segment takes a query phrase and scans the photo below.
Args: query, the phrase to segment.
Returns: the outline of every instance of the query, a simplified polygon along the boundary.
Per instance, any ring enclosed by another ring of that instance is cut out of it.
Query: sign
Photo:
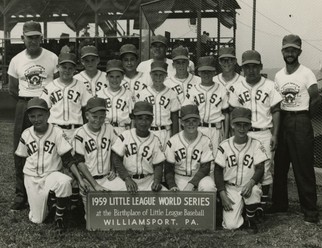
[[[131,194],[127,192],[114,191],[112,192],[89,192],[87,199],[87,223],[86,225],[88,230],[120,230],[133,229],[140,230],[150,228],[178,228],[201,229],[215,230],[216,204],[216,196],[215,192],[174,192],[166,191],[162,192],[142,191],[135,194]]]

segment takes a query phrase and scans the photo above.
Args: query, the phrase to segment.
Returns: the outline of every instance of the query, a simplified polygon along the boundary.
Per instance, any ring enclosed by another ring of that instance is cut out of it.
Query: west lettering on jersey
[[[26,144],[27,148],[27,152],[30,157],[32,154],[37,152],[38,150],[38,148],[36,144],[36,141],[31,141],[30,143]]]
[[[171,89],[177,93],[178,95],[183,94],[183,91],[180,85],[177,85],[171,88]]]
[[[117,109],[121,109],[123,112],[126,106],[126,101],[123,101],[125,100],[118,98],[120,99],[117,99],[116,103],[116,107]]]
[[[125,144],[125,156],[128,157],[134,155],[136,155],[138,152],[137,148],[137,144],[135,143]],[[152,157],[152,153],[148,158],[149,153],[150,155],[150,149],[152,149],[148,146],[144,146],[142,150],[142,157],[147,158],[148,162]]]
[[[85,141],[85,149],[87,153],[88,154],[96,150],[97,150],[97,145],[94,139],[90,139],[87,141]],[[111,144],[111,140],[106,138],[107,137],[103,137],[101,140],[101,149],[105,149],[107,150],[109,149]]]
[[[236,155],[234,154],[229,156],[228,157],[228,167],[233,167],[239,165],[237,164]]]
[[[50,141],[46,140],[44,143],[44,151],[50,153],[48,154],[52,154],[53,148],[55,147],[55,143],[54,143]]]
[[[269,95],[268,93],[264,92],[264,94],[261,90],[257,90],[256,93],[255,100],[260,101],[263,103],[265,103],[265,100],[268,99]]]
[[[251,168],[254,162],[254,158],[248,154],[246,154],[243,161],[243,165],[249,167],[247,168]]]
[[[238,95],[238,100],[243,106],[246,102],[250,102],[251,100],[251,96],[249,91],[247,90]],[[261,90],[257,90],[255,94],[255,100],[258,101],[262,102],[264,104],[267,99],[268,99],[269,95],[268,93],[264,92]]]
[[[214,93],[215,94],[212,94],[210,99],[210,103],[213,104],[215,103],[215,105],[217,108],[222,101],[223,100],[222,97],[218,97],[218,95]]]
[[[52,92],[49,97],[52,104],[55,104],[63,99],[63,93],[61,89],[58,90],[53,92]],[[81,95],[80,92],[75,91],[71,89],[67,91],[67,99],[74,101],[76,104]]]
[[[175,158],[176,162],[180,162],[182,160],[187,158],[187,153],[185,148],[184,147],[180,148],[181,149],[175,151]],[[192,150],[191,159],[196,160],[197,160],[197,161],[201,159],[201,154],[202,152],[197,149]]]

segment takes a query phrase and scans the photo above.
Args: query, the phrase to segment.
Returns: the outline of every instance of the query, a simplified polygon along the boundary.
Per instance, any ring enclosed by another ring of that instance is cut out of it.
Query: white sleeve
[[[54,132],[56,132],[56,139],[57,151],[60,156],[64,155],[66,153],[71,150],[72,150],[72,148],[69,142],[66,140],[65,135],[64,135],[62,130],[58,127],[54,127]]]
[[[205,141],[203,143],[203,147],[200,163],[207,163],[213,160],[214,160],[213,153],[213,149],[210,139],[206,138],[208,139],[204,139]]]
[[[236,93],[232,91],[233,90],[234,90],[234,87],[232,86],[230,87],[233,89],[231,90],[229,90],[229,100],[228,100],[230,105],[233,107],[240,107],[241,105],[238,100],[238,95],[236,95]]]
[[[82,136],[80,131],[78,132],[76,132],[74,136],[72,144],[73,144],[73,150],[77,153],[84,156],[85,155],[85,151],[83,143],[84,139]]]
[[[165,156],[163,152],[162,153],[161,143],[158,138],[155,138],[154,141],[154,146],[152,158],[152,164],[158,164],[164,161],[165,160]]]
[[[18,146],[15,152],[16,155],[20,157],[28,157],[28,155],[26,143],[25,138],[26,140],[26,132],[23,132],[21,138],[20,138]]]
[[[118,138],[115,140],[114,144],[113,144],[111,149],[117,154],[122,157],[124,156],[125,150],[125,145],[124,143],[125,139],[123,135],[121,133]]]
[[[264,147],[260,141],[254,141],[257,143],[255,147],[254,158],[254,165],[257,165],[267,160],[268,160],[268,155],[267,157],[266,151]]]
[[[226,155],[223,147],[221,143],[218,147],[218,149],[215,159],[215,163],[219,165],[224,168],[226,167]]]
[[[170,141],[169,139],[166,145],[165,152],[165,156],[166,160],[170,163],[175,163],[175,159],[174,146],[175,145],[173,141],[175,141],[175,140],[171,138]]]

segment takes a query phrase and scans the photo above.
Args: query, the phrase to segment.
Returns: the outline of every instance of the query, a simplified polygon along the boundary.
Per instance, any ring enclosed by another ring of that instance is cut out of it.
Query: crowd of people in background
[[[127,191],[133,193],[140,191],[205,191],[217,193],[219,201],[217,206],[222,208],[222,227],[226,229],[246,228],[254,233],[258,232],[258,225],[264,221],[266,215],[288,211],[287,176],[291,163],[294,172],[305,223],[319,223],[319,216],[314,169],[312,116],[321,103],[316,79],[312,71],[299,62],[302,43],[300,36],[291,34],[283,37],[281,49],[286,66],[277,73],[274,82],[260,75],[263,67],[261,54],[254,50],[244,51],[241,59],[242,75],[236,71],[237,58],[233,47],[224,46],[219,49],[217,56],[209,55],[206,49],[209,43],[209,36],[205,31],[201,37],[202,54],[196,65],[190,60],[187,48],[181,45],[174,47],[168,57],[168,40],[162,35],[153,36],[150,47],[151,59],[141,62],[137,48],[132,44],[124,44],[118,52],[119,57],[107,61],[105,72],[99,69],[100,58],[98,49],[92,45],[81,46],[79,62],[74,52],[65,47],[58,56],[41,47],[42,34],[39,22],[29,21],[24,24],[22,38],[26,48],[12,59],[9,66],[9,93],[17,100],[15,116],[14,139],[16,182],[15,198],[11,210],[17,211],[29,208],[29,219],[35,223],[41,223],[53,212],[57,230],[65,230],[65,213],[82,207],[86,219],[86,194],[90,191]],[[272,203],[269,204],[270,187],[273,183]],[[75,72],[80,61],[85,70]],[[218,73],[217,63],[221,67]]]

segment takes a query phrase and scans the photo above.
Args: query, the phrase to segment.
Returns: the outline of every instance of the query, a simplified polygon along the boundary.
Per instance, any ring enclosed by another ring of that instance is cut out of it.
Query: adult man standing
[[[23,26],[23,34],[21,37],[25,45],[26,49],[15,56],[11,61],[8,68],[9,80],[9,94],[17,100],[15,115],[14,138],[14,152],[18,145],[22,131],[31,125],[26,114],[27,101],[34,97],[40,96],[43,88],[47,83],[53,80],[54,73],[57,71],[56,66],[58,62],[57,56],[53,53],[41,47],[42,35],[40,23],[33,21],[28,21]],[[16,186],[14,203],[11,207],[11,210],[21,210],[27,207],[26,206],[27,198],[23,178],[23,172],[24,160],[15,155],[14,156],[16,179]]]
[[[313,130],[310,115],[321,102],[318,92],[317,81],[312,71],[306,67],[300,64],[298,59],[302,52],[301,47],[302,42],[299,36],[291,34],[284,37],[282,43],[282,53],[286,66],[276,74],[275,80],[283,97],[281,105],[281,127],[279,135],[278,147],[275,156],[275,164],[273,190],[272,198],[273,204],[270,212],[286,212],[288,208],[287,175],[291,162],[292,165],[298,190],[301,208],[304,213],[304,221],[307,223],[318,223],[319,219],[317,205],[316,180],[313,166],[314,160],[313,148],[314,138]]]

